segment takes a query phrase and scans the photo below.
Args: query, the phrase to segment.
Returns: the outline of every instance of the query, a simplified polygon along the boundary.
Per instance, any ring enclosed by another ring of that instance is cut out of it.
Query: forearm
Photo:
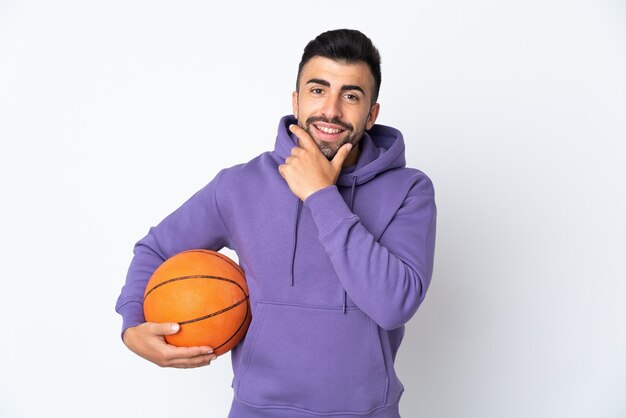
[[[156,245],[152,244],[153,238],[151,237],[152,229],[150,233],[136,244],[134,250],[134,256],[129,267],[125,284],[116,303],[116,310],[123,318],[122,335],[127,328],[135,326],[145,322],[143,311],[143,297],[146,286],[152,274],[156,269],[168,256],[158,253],[155,249]]]
[[[135,244],[134,255],[128,271],[125,284],[117,301],[116,311],[122,315],[124,320],[122,332],[129,327],[137,325],[145,321],[143,314],[143,299],[145,288],[151,276],[158,266],[168,258],[184,250],[199,248],[218,250],[229,244],[228,232],[220,214],[217,202],[218,175],[215,179],[193,196],[175,211],[169,215],[156,226],[151,228],[148,234]]]
[[[356,305],[384,329],[393,329],[407,322],[414,314],[423,300],[431,278],[434,248],[435,208],[433,196],[417,191],[407,199],[391,221],[379,241],[364,227],[359,218],[349,210],[336,188],[330,187],[313,195],[305,203],[311,210],[319,231],[319,237],[345,290]]]

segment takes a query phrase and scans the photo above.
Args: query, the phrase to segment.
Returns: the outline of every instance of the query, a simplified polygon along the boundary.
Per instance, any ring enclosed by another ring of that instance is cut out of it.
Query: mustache
[[[340,126],[346,130],[350,130],[350,131],[354,130],[353,126],[347,123],[342,121],[337,117],[335,117],[331,119],[329,119],[323,116],[312,116],[308,118],[307,119],[305,123],[306,123],[307,127],[312,123],[317,122],[323,122],[333,124]]]

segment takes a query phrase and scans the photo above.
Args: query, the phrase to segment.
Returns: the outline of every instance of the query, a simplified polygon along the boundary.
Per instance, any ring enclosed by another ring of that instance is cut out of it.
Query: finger
[[[176,334],[180,329],[180,325],[176,323],[148,323],[149,329],[148,327],[149,332],[155,335],[169,335]]]
[[[281,177],[285,178],[285,176],[284,171],[286,167],[285,164],[280,164],[282,165],[279,165],[278,169],[279,173],[281,176]]]
[[[214,351],[211,347],[207,346],[180,347],[175,346],[169,344],[164,351],[164,356],[172,361],[182,359],[188,359],[196,357],[200,357],[208,355],[213,355]]]
[[[299,140],[300,147],[309,150],[315,149],[319,151],[319,149],[307,131],[295,124],[289,125],[289,130],[296,135]]]
[[[291,155],[293,156],[297,156],[302,155],[305,151],[303,148],[299,147],[293,147],[291,151]]]
[[[285,165],[287,165],[291,163],[291,161],[292,163],[294,158],[292,156],[288,156],[285,160]]]
[[[352,149],[352,144],[348,143],[347,143],[340,148],[335,155],[331,163],[336,168],[341,169],[342,166],[349,154]]]
[[[169,367],[184,368],[192,368],[205,366],[210,365],[211,362],[217,358],[217,356],[213,354],[214,355],[207,355],[186,359],[178,359],[171,361],[168,365]]]

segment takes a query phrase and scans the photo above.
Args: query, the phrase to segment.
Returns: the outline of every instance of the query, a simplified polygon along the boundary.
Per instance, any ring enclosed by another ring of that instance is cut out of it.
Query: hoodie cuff
[[[120,336],[123,337],[124,331],[128,328],[139,325],[146,322],[143,311],[143,304],[139,302],[132,301],[126,303],[120,307],[117,311],[123,318],[123,323],[122,330]]]
[[[335,185],[333,185],[320,190],[310,195],[304,202],[304,206],[309,209],[316,225],[318,228],[320,239],[347,221],[352,221],[359,217],[352,213]]]

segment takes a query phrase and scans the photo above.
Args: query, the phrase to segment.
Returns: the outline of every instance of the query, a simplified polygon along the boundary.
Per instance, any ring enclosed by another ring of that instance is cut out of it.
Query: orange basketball
[[[173,256],[160,265],[153,274],[147,285],[144,296],[144,312],[147,322],[177,322],[180,326],[180,332],[165,337],[168,343],[178,346],[193,346],[208,345],[214,349],[215,354],[220,355],[232,349],[244,336],[251,320],[248,290],[243,271],[237,264],[225,255],[210,250],[196,249],[182,252]]]

